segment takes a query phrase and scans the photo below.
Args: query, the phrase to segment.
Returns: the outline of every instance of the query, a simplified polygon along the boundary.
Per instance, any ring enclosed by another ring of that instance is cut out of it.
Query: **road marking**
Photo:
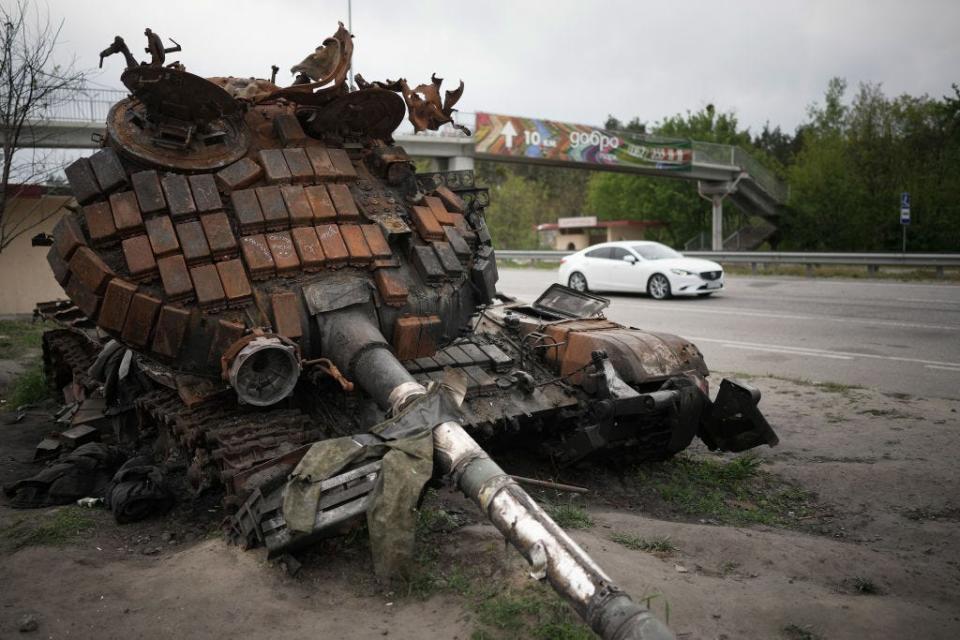
[[[923,298],[924,299],[916,298],[897,298],[896,301],[901,302],[921,302],[926,303],[949,304],[960,305],[960,300],[931,299]]]
[[[866,286],[879,286],[883,287],[900,286],[915,288],[934,288],[958,290],[958,285],[952,284],[938,284],[918,282],[893,281],[887,282],[870,282],[861,280],[849,279],[845,280],[841,279],[818,278],[812,279],[798,278],[791,280],[775,279],[771,277],[753,277],[724,274],[727,280],[739,282],[772,282],[794,286],[807,284],[848,285],[857,287]]]
[[[928,364],[924,366],[929,369],[933,369],[942,370],[960,373],[960,364],[953,367],[949,366],[931,365]]]
[[[754,309],[727,310],[698,308],[685,304],[681,305],[659,302],[645,304],[628,301],[616,300],[618,306],[631,306],[649,311],[661,310],[666,311],[681,311],[696,314],[696,313],[722,315],[757,317],[776,319],[827,321],[850,324],[859,324],[905,328],[912,328],[954,331],[960,331],[960,326],[940,325],[895,321],[876,320],[867,318],[843,318],[832,316],[818,316],[795,314],[772,313]]]
[[[688,339],[696,343],[701,342],[713,343],[723,345],[734,345],[738,347],[752,347],[779,350],[785,353],[793,352],[799,355],[846,356],[852,359],[863,358],[920,364],[933,367],[946,368],[955,368],[960,370],[960,363],[929,360],[897,356],[891,356],[853,352],[837,351],[829,351],[820,349],[761,343],[725,340],[712,338],[687,336]]]
[[[844,360],[853,360],[851,356],[828,354],[798,349],[788,348],[777,348],[737,344],[726,342],[721,345],[728,348],[778,353],[792,355],[803,355],[808,356]]]

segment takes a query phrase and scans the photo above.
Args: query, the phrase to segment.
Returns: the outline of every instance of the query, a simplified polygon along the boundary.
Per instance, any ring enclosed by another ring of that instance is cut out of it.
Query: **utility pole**
[[[352,0],[347,0],[348,8],[348,30],[352,36],[353,32],[352,25]],[[351,91],[355,89],[354,80],[353,63],[352,65],[352,61],[349,70],[349,88]]]

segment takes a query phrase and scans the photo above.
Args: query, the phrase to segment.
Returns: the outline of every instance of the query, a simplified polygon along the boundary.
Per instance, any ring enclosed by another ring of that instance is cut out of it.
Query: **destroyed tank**
[[[417,132],[449,126],[464,84],[440,97],[441,78],[411,89],[405,80],[347,84],[353,37],[342,26],[292,71],[297,78],[289,88],[261,79],[202,78],[165,59],[171,51],[148,29],[150,62],[138,63],[119,36],[101,57],[121,53],[128,63],[121,79],[132,94],[110,109],[101,148],[65,170],[78,207],[57,223],[47,260],[70,301],[39,305],[40,314],[64,326],[45,335],[44,352],[50,382],[78,398],[102,395],[119,441],[154,441],[161,455],[186,457],[195,490],[223,486],[231,538],[246,545],[262,544],[279,553],[328,534],[370,508],[382,461],[356,461],[325,480],[309,532],[285,526],[284,486],[316,442],[346,436],[359,447],[408,436],[423,427],[433,434],[435,473],[451,477],[602,637],[668,637],[667,630],[622,592],[479,447],[511,445],[545,455],[562,465],[612,453],[661,460],[686,448],[697,435],[712,449],[739,451],[777,439],[757,408],[758,391],[724,379],[714,402],[708,398],[707,367],[695,344],[675,336],[625,327],[603,318],[607,300],[554,284],[531,305],[497,293],[497,262],[483,214],[490,198],[470,171],[417,172],[414,162],[391,137],[406,113]]]

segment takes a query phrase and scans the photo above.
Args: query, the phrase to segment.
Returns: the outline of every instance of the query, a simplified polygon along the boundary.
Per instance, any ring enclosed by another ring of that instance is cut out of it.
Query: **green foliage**
[[[660,499],[681,513],[699,517],[708,516],[725,523],[789,524],[809,513],[812,494],[780,481],[760,469],[761,459],[753,454],[746,454],[725,462],[717,459],[680,456],[663,463],[640,467],[637,472],[642,485],[650,488],[657,493]]]
[[[49,397],[49,390],[41,364],[35,364],[18,376],[10,386],[10,387],[2,392],[7,405],[11,408],[16,408],[23,405],[40,403]]]
[[[483,161],[477,161],[476,169],[478,183],[490,188],[491,203],[486,213],[486,219],[496,247],[507,249],[524,249],[537,248],[539,239],[536,228],[539,224],[556,222],[557,218],[582,215],[590,172],[579,169],[559,168],[520,164],[507,164]]]
[[[14,320],[0,320],[0,359],[15,359],[22,356],[32,349],[40,349],[43,332],[50,327],[46,323]]]
[[[0,544],[8,550],[14,550],[29,546],[47,545],[56,546],[67,544],[78,539],[95,526],[95,522],[91,514],[76,506],[59,507],[51,513],[39,515],[31,514],[0,530]]]
[[[509,175],[501,184],[491,187],[491,204],[486,214],[487,223],[496,247],[506,249],[531,249],[537,247],[536,225],[545,212],[543,204],[546,196],[546,191],[542,184],[514,175]]]
[[[547,503],[544,507],[546,511],[557,524],[566,529],[577,529],[588,528],[593,525],[592,519],[583,507],[571,503],[557,504],[551,504]]]
[[[586,640],[596,637],[576,617],[570,608],[547,586],[541,583],[533,583],[520,590],[505,590],[481,602],[477,608],[478,620],[483,626],[473,634],[473,639],[516,638],[534,638],[546,640]]]
[[[645,538],[632,534],[617,532],[611,536],[611,540],[629,549],[664,554],[670,554],[678,549],[667,536],[663,536],[650,538]]]
[[[810,123],[802,129],[802,145],[787,173],[791,189],[790,214],[783,219],[781,249],[814,250],[891,251],[900,249],[902,232],[898,215],[900,192],[911,192],[913,221],[908,231],[908,250],[953,251],[960,243],[960,92],[954,87],[955,96],[938,101],[927,96],[887,98],[878,85],[862,84],[849,102],[845,100],[846,83],[838,78],[830,82],[822,106],[814,105],[809,111]]]

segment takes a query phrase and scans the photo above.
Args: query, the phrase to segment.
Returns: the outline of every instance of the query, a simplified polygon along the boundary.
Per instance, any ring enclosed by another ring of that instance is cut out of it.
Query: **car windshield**
[[[682,258],[681,254],[662,244],[652,243],[653,244],[632,245],[631,249],[646,260],[654,260],[674,258]]]

